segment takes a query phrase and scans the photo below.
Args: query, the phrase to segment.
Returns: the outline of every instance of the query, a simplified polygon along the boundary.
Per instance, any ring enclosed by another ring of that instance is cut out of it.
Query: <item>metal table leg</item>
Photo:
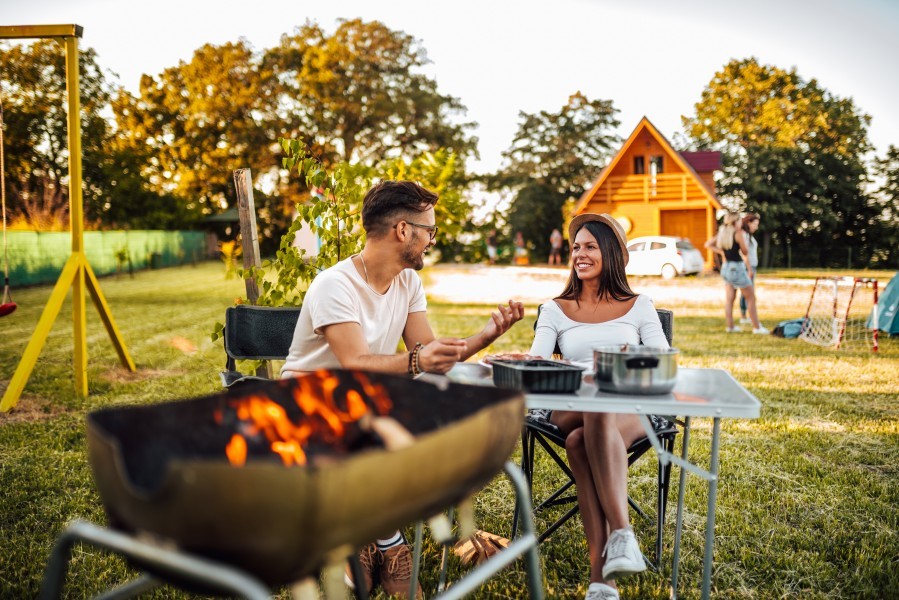
[[[672,564],[672,588],[671,599],[676,600],[677,596],[680,544],[682,531],[686,476],[686,470],[682,468],[679,475],[679,483],[675,535]],[[691,425],[691,418],[686,416],[682,441],[682,450],[681,457],[683,461],[688,461],[688,449],[690,437]]]
[[[706,600],[710,597],[715,525],[719,464],[720,418],[714,418],[710,468],[711,477],[709,483],[705,545],[703,568],[702,598]]]

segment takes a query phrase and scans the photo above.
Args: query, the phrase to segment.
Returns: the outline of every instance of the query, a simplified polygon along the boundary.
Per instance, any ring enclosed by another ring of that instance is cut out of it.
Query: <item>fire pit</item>
[[[154,405],[104,409],[90,414],[87,426],[90,462],[111,526],[130,533],[148,533],[171,541],[183,550],[240,567],[270,585],[289,583],[315,573],[325,564],[329,551],[348,545],[355,549],[397,528],[432,515],[483,487],[500,471],[520,435],[524,411],[523,397],[518,391],[453,384],[440,386],[395,376],[349,371],[322,371],[294,379],[266,382],[206,397]],[[415,437],[409,446],[389,451],[380,437],[365,425],[368,420],[386,415],[396,420]]]

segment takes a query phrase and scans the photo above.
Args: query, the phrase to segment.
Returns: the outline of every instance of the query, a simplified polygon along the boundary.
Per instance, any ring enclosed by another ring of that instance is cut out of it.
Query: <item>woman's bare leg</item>
[[[582,518],[585,535],[588,547],[591,567],[590,582],[610,583],[603,580],[602,571],[605,561],[603,553],[608,536],[608,528],[594,483],[584,444],[584,427],[579,427],[569,434],[566,440],[566,451],[569,463],[575,478],[579,510]]]
[[[748,286],[740,290],[746,300],[747,308],[749,316],[754,328],[758,329],[760,326],[757,310],[756,298],[754,292],[754,286]]]
[[[725,309],[726,325],[728,329],[732,329],[734,325],[733,318],[733,305],[736,294],[736,290],[732,284],[726,284],[726,292]]]
[[[623,415],[600,413],[584,413],[584,443],[594,482],[599,498],[600,504],[611,531],[628,527],[629,521],[627,503],[627,448],[636,440],[644,435],[643,428],[636,415]]]

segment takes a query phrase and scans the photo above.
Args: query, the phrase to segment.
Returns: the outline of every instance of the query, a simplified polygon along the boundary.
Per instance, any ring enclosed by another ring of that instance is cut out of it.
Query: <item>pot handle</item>
[[[659,363],[659,359],[656,357],[636,357],[625,360],[626,367],[630,369],[651,369],[657,367]]]

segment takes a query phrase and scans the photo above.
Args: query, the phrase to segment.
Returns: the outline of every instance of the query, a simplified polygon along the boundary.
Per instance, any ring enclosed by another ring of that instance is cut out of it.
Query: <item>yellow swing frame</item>
[[[66,52],[67,123],[68,143],[70,224],[72,245],[71,253],[53,289],[40,318],[0,403],[0,411],[7,412],[15,406],[34,367],[68,292],[72,288],[74,352],[73,363],[75,390],[80,397],[88,396],[85,287],[90,294],[123,366],[134,373],[136,368],[121,337],[98,281],[85,255],[83,241],[84,222],[82,188],[82,161],[81,148],[78,38],[82,37],[83,27],[72,24],[60,25],[14,26],[0,26],[0,39],[56,39],[64,44]]]

